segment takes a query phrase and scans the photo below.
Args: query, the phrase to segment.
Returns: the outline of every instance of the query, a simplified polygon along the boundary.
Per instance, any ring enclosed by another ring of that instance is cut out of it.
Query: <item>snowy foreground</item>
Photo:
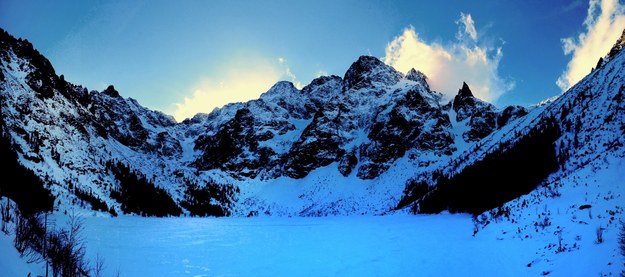
[[[394,216],[390,217],[268,218],[178,219],[123,218],[102,220],[98,219],[89,220],[87,231],[92,238],[87,246],[91,254],[97,252],[106,257],[108,269],[114,271],[118,265],[123,275],[136,276],[280,276],[306,275],[326,276],[401,275],[417,272],[424,274],[442,272],[459,275],[468,270],[476,272],[498,272],[512,274],[524,268],[509,268],[510,258],[522,264],[523,256],[506,254],[507,243],[484,244],[471,238],[472,228],[470,217],[465,216]],[[489,253],[499,258],[489,265],[483,261],[484,257],[471,252]],[[465,261],[462,265],[458,263],[459,259]]]
[[[549,270],[551,276],[595,276],[604,269],[611,269],[618,273],[618,265],[606,266],[616,237],[606,233],[606,244],[590,245],[585,250],[558,254],[548,258],[537,258],[537,250],[549,242],[544,239],[523,240],[512,238],[498,239],[486,230],[473,237],[473,224],[469,215],[411,215],[305,218],[258,217],[254,218],[144,218],[129,216],[110,218],[86,216],[84,234],[87,244],[87,254],[93,260],[97,254],[105,259],[105,276],[114,276],[119,272],[121,276],[415,276],[467,276],[507,276],[540,275]],[[21,272],[41,270],[35,265],[15,269],[17,254],[5,253],[4,266],[13,267],[10,276],[21,276]],[[0,240],[2,247],[11,246],[3,233]],[[65,219],[57,215],[57,222]]]
[[[117,217],[97,216],[91,211],[81,210],[84,221],[83,233],[89,261],[101,256],[105,261],[104,276],[158,276],[543,276],[620,276],[625,261],[618,251],[617,237],[623,216],[623,173],[625,169],[625,159],[608,156],[596,159],[563,178],[553,175],[558,180],[504,205],[512,211],[509,218],[491,218],[489,224],[479,226],[479,232],[473,236],[475,226],[470,215],[463,214],[413,215],[402,214],[403,210],[390,215],[378,216],[282,217],[277,216],[210,218],[148,218],[124,215]],[[0,232],[0,276],[41,276],[45,268],[39,263],[26,264],[26,258],[20,258],[12,243],[12,237]],[[60,212],[50,217],[59,226],[63,226],[67,216]],[[597,228],[603,228],[603,243],[596,243]],[[592,209],[579,209],[582,204],[592,204]]]
[[[115,218],[94,215],[92,211],[80,211],[85,222],[83,234],[89,261],[101,256],[105,261],[104,276],[158,276],[522,276],[620,276],[625,261],[618,251],[617,237],[623,216],[623,173],[625,169],[625,159],[608,156],[596,159],[561,178],[555,174],[549,186],[538,188],[529,194],[505,204],[512,212],[509,218],[491,218],[489,224],[479,226],[479,232],[473,236],[475,226],[470,215],[463,214],[413,215],[401,214],[404,210],[385,216],[284,217],[276,216],[212,218],[148,218],[124,215]],[[26,258],[20,258],[12,243],[13,237],[0,232],[0,276],[41,276],[45,269],[41,263],[26,263]],[[50,218],[62,228],[68,216],[59,211]],[[596,242],[598,228],[603,228],[603,243]],[[591,204],[591,209],[579,209],[582,204]]]

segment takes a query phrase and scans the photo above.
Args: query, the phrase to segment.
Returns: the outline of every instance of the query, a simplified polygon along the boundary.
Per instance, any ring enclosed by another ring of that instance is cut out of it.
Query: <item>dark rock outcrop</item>
[[[480,140],[499,128],[507,124],[511,121],[527,114],[527,109],[520,106],[511,106],[507,107],[501,111],[497,111],[494,105],[483,101],[475,97],[467,84],[463,82],[462,88],[458,92],[451,104],[452,109],[456,112],[456,120],[459,122],[468,120],[467,124],[470,129],[462,134],[463,139],[468,142],[474,142]]]

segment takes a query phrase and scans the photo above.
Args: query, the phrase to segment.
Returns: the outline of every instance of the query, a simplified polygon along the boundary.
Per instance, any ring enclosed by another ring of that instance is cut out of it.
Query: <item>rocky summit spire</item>
[[[120,97],[120,96],[119,92],[115,89],[113,85],[109,85],[103,92],[105,94],[112,97]]]
[[[472,97],[474,96],[471,91],[469,87],[466,83],[467,82],[463,82],[462,88],[458,91],[458,96],[463,97]]]
[[[457,121],[461,121],[467,118],[472,116],[476,110],[491,105],[481,101],[474,97],[474,96],[466,82],[463,82],[462,88],[458,92],[453,101],[452,106],[454,110],[457,114]]]

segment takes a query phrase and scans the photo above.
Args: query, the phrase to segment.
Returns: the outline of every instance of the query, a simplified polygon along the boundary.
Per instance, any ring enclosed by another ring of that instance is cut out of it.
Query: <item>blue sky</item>
[[[134,98],[147,107],[175,115],[179,121],[198,112],[207,112],[228,102],[256,98],[277,80],[289,80],[301,86],[320,75],[333,74],[341,76],[359,55],[373,55],[400,69],[414,67],[425,72],[438,90],[450,96],[458,90],[465,73],[468,84],[478,90],[478,95],[500,106],[514,104],[529,105],[559,94],[570,84],[555,85],[558,79],[566,81],[568,71],[591,71],[587,63],[575,63],[575,59],[596,62],[614,42],[625,25],[622,3],[614,0],[568,1],[407,1],[92,1],[4,1],[0,1],[0,26],[16,36],[28,39],[50,60],[59,74],[64,74],[67,80],[99,91],[113,83],[123,96]]]

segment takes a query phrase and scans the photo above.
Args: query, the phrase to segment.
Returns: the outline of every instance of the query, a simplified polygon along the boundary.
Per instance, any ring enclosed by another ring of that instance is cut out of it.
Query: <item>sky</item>
[[[286,80],[301,88],[318,76],[331,74],[341,76],[360,55],[373,55],[404,73],[412,67],[425,73],[432,88],[448,96],[455,95],[465,80],[475,95],[500,107],[508,105],[530,105],[558,95],[586,75],[608,51],[625,27],[625,4],[617,0],[529,1],[355,1],[280,1],[221,1],[57,1],[0,0],[0,27],[15,36],[27,39],[52,62],[58,74],[64,74],[66,80],[100,92],[112,83],[122,96],[136,99],[144,106],[170,114],[180,121],[201,112],[207,113],[230,102],[240,102],[257,98],[277,81]]]

